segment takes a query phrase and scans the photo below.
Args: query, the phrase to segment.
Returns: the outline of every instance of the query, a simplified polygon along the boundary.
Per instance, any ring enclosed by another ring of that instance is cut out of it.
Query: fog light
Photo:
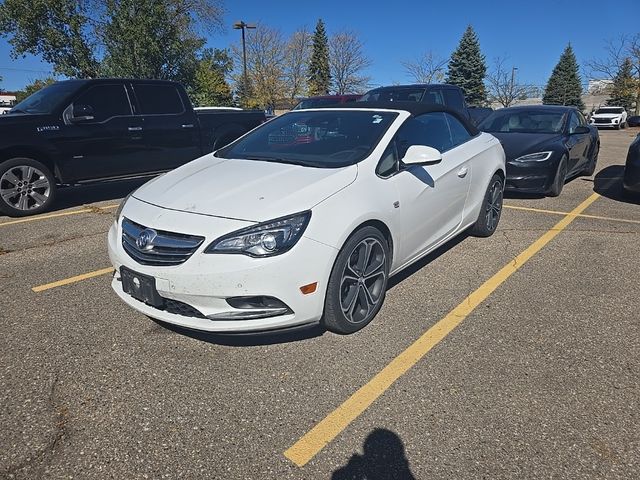
[[[255,296],[253,297],[231,297],[226,299],[227,302],[231,307],[239,309],[288,309],[288,306],[283,302],[276,298],[267,296]]]

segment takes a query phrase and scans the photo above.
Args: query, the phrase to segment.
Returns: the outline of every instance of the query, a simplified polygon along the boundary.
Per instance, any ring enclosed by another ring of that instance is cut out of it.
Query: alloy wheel
[[[29,211],[40,207],[46,203],[51,194],[51,185],[44,173],[37,168],[25,165],[20,165],[8,169],[0,178],[0,196],[4,202],[13,208],[22,211]]]
[[[497,227],[501,212],[503,200],[503,189],[500,181],[495,181],[490,189],[489,196],[486,208],[486,223],[488,230],[493,231]]]
[[[349,256],[343,272],[340,284],[340,304],[344,315],[350,323],[357,324],[369,321],[372,315],[377,311],[377,307],[382,300],[387,279],[385,250],[379,240],[369,237],[358,243]]]

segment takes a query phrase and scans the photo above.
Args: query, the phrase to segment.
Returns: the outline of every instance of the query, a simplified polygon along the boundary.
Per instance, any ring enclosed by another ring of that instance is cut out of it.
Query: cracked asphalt
[[[568,478],[640,479],[640,255],[640,201],[624,200],[620,194],[622,169],[628,146],[639,130],[601,131],[602,146],[596,176],[572,179],[559,198],[508,197],[498,231],[491,239],[459,238],[393,279],[383,309],[373,323],[356,335],[341,337],[314,328],[296,333],[233,337],[199,334],[161,326],[123,305],[111,290],[109,274],[36,293],[31,288],[107,267],[106,237],[118,200],[143,183],[143,179],[64,191],[56,216],[20,223],[0,216],[0,479],[75,478],[363,479]],[[595,192],[602,196],[492,293],[468,317],[302,468],[293,464],[282,453],[488,279],[563,218],[558,212],[569,212]]]

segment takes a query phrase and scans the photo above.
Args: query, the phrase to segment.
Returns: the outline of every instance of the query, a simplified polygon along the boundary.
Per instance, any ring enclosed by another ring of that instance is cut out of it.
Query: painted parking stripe
[[[581,213],[601,196],[594,193],[570,212],[561,220],[466,298],[461,303],[429,329],[417,340],[393,360],[367,383],[358,390],[341,405],[328,415],[303,436],[292,446],[284,452],[285,457],[301,468],[312,459],[329,443],[365,411],[368,407],[462,322],[478,306],[495,290],[561,232]]]
[[[53,218],[74,215],[85,213],[96,212],[96,210],[106,210],[116,208],[120,205],[116,204],[114,205],[110,205],[97,207],[87,208],[65,212],[56,213],[30,217],[18,219],[0,223],[0,227],[43,220]]]
[[[526,207],[507,205],[503,205],[504,208],[523,211],[529,211],[539,213],[543,213],[557,215],[571,215],[576,217],[594,219],[618,222],[637,224],[640,224],[640,221],[636,220],[618,218],[614,217],[601,216],[586,214],[574,214],[570,212],[566,212],[551,210],[541,209]]]
[[[59,287],[76,283],[88,279],[107,274],[114,272],[114,269],[111,267],[106,268],[83,274],[72,277],[54,282],[38,286],[32,288],[32,291],[37,293]]]

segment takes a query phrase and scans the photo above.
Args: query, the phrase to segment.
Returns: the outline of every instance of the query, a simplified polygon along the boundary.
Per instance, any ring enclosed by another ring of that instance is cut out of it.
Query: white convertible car
[[[370,322],[382,307],[389,277],[469,228],[474,235],[488,237],[495,231],[501,214],[506,158],[498,139],[478,131],[455,112],[441,106],[393,103],[353,104],[347,107],[294,111],[275,118],[214,153],[202,157],[145,184],[123,201],[108,235],[109,254],[116,272],[111,286],[123,301],[151,318],[193,329],[215,332],[245,332],[277,329],[319,322],[330,331],[344,334],[355,332]]]

